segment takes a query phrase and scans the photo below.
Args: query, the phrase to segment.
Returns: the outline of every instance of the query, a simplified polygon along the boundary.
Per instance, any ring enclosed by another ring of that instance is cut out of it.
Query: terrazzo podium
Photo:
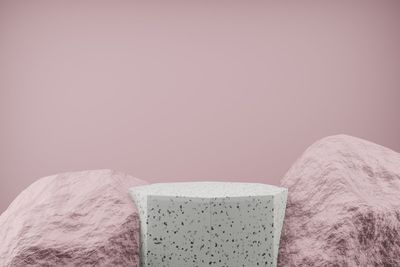
[[[185,183],[162,183],[135,187],[128,190],[139,211],[140,223],[140,234],[141,266],[152,267],[226,266],[230,267],[239,266],[251,267],[256,266],[276,266],[278,253],[280,236],[286,207],[287,189],[264,184],[246,183],[204,182],[189,182]]]

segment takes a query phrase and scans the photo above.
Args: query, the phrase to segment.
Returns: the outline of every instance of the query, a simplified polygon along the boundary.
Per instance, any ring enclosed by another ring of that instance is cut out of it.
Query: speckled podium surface
[[[287,189],[264,184],[248,183],[204,182],[189,182],[185,183],[164,183],[141,186],[130,189],[130,195],[139,210],[140,222],[141,266],[157,267],[161,266],[176,267],[203,266],[243,266],[247,267],[258,266],[276,266],[280,237],[286,206]]]

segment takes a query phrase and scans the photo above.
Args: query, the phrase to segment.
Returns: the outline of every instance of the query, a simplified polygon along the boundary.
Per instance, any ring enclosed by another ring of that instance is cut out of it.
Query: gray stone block
[[[276,266],[280,235],[285,211],[287,192],[285,188],[262,184],[248,183],[204,182],[190,182],[186,183],[172,183],[154,184],[132,188],[129,193],[139,209],[141,240],[141,266],[164,266],[175,267],[198,266],[243,266],[247,267],[256,266]]]

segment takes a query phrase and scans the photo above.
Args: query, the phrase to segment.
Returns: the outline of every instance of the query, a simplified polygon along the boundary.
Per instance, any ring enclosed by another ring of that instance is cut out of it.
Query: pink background
[[[400,151],[400,1],[351,2],[347,1],[297,1],[275,4],[258,1],[150,1],[146,2],[120,1],[0,1],[0,212],[4,210],[18,193],[39,177],[66,171],[103,168],[114,168],[154,182],[169,181],[214,180],[255,181],[276,184],[302,151],[315,140],[328,135],[345,133],[370,140]]]

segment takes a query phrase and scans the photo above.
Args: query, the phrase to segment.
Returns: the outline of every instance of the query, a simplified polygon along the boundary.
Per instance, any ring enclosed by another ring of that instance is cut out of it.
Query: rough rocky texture
[[[20,194],[0,217],[0,266],[139,266],[139,235],[138,231],[139,223],[138,214],[136,208],[128,196],[128,188],[133,186],[147,184],[145,182],[127,175],[109,170],[95,170],[60,174],[43,178],[34,183]]]
[[[400,266],[400,154],[382,146],[360,139],[343,135],[338,135],[325,138],[310,146],[288,172],[282,182],[282,186],[289,189],[286,214],[280,247],[279,266]]]

